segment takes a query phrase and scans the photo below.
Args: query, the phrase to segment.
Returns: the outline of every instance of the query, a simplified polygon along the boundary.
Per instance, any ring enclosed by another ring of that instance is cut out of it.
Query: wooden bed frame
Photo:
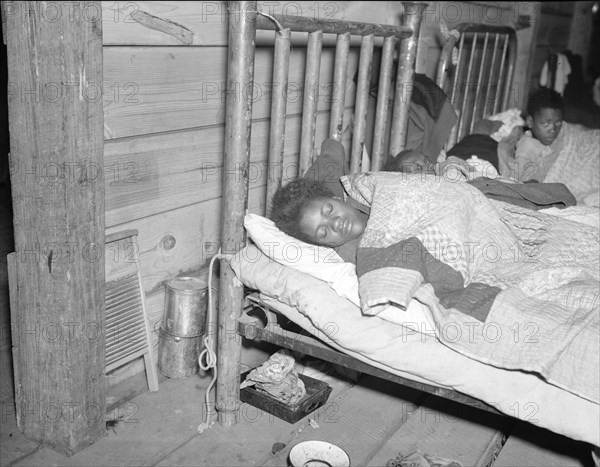
[[[315,146],[320,146],[320,141],[315,141],[317,103],[311,84],[318,80],[323,34],[336,34],[334,82],[342,92],[341,99],[331,105],[328,136],[340,140],[342,136],[348,56],[351,36],[360,37],[360,57],[354,107],[354,123],[350,153],[350,168],[353,173],[359,171],[365,138],[365,122],[374,47],[381,47],[381,63],[370,166],[370,170],[378,170],[384,165],[389,153],[395,155],[404,148],[407,131],[416,53],[422,14],[425,4],[404,2],[405,16],[402,26],[264,15],[257,12],[256,2],[229,2],[229,43],[227,89],[252,87],[256,33],[261,30],[275,30],[273,81],[286,86],[292,33],[308,33],[305,88],[311,91],[304,94],[298,175],[302,175],[311,164]],[[221,424],[231,425],[237,422],[239,406],[239,376],[241,372],[241,336],[264,341],[349,368],[495,413],[500,413],[488,404],[453,390],[417,382],[391,374],[354,359],[305,334],[296,334],[277,325],[275,314],[260,302],[257,294],[246,296],[229,263],[229,258],[247,242],[243,222],[248,203],[248,171],[252,117],[252,99],[229,98],[236,95],[232,92],[227,98],[223,188],[223,206],[217,352],[217,381],[216,408]],[[449,144],[473,128],[474,121],[506,108],[516,57],[515,33],[512,29],[473,25],[461,26],[461,39],[450,39],[443,48],[437,72],[437,82],[445,91],[451,83],[451,91],[447,93],[461,116],[452,134]],[[286,101],[280,92],[272,96],[268,163],[269,171],[266,192],[266,207],[272,195],[281,184],[285,127]],[[245,312],[260,307],[268,318],[268,327],[258,327],[255,320],[248,320]],[[471,80],[476,76],[480,84],[462,93],[459,80]],[[458,64],[452,65],[452,51],[458,41]],[[392,77],[394,54],[397,49],[397,77]],[[391,125],[386,125],[391,111]],[[500,76],[500,83],[492,81]]]

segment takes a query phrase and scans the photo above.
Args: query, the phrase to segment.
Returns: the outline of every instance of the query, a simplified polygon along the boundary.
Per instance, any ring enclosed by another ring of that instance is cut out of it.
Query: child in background
[[[397,172],[401,172],[409,174],[424,174],[435,175],[450,182],[465,181],[470,181],[479,177],[498,178],[499,175],[495,168],[488,162],[482,159],[481,160],[474,156],[466,160],[455,156],[449,156],[443,161],[434,163],[424,154],[413,149],[407,149],[402,151],[395,157],[389,159],[383,171]]]
[[[434,167],[434,163],[424,154],[413,149],[407,149],[402,151],[394,157],[390,157],[384,168],[384,171],[393,172],[400,172],[412,174],[418,173],[425,174],[435,174]]]
[[[560,132],[563,122],[564,102],[560,94],[551,89],[541,88],[533,94],[532,94],[527,106],[527,113],[526,122],[534,138],[544,145],[549,147],[554,141]]]
[[[556,160],[558,154],[556,140],[561,131],[563,124],[564,102],[560,94],[549,88],[540,88],[530,96],[527,107],[526,125],[530,128],[517,143],[514,160],[509,162],[508,167],[509,173],[502,173],[503,176],[507,176],[521,182],[543,182],[550,168]]]

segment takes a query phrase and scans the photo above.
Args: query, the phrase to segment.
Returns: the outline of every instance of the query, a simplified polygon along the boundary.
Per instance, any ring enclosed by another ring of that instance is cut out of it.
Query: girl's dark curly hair
[[[313,243],[303,235],[299,228],[298,223],[301,217],[303,209],[307,203],[316,198],[321,197],[334,197],[333,192],[323,183],[316,181],[307,180],[303,178],[297,178],[292,180],[284,186],[280,187],[273,196],[271,209],[269,217],[279,229],[285,233],[303,241]]]
[[[552,89],[542,87],[530,95],[527,104],[527,112],[528,116],[535,117],[536,114],[545,108],[549,108],[559,110],[564,113],[564,109],[565,105],[562,96],[556,91]]]

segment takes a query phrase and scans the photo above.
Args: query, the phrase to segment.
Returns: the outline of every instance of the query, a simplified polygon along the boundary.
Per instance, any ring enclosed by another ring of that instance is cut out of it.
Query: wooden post
[[[14,292],[12,332],[18,426],[25,436],[69,455],[93,443],[105,435],[106,386],[104,351],[104,181],[103,177],[102,26],[100,2],[11,2],[5,7],[8,71],[9,128],[11,137],[10,165],[14,213],[15,253],[11,288]]]
[[[245,245],[245,233],[243,222],[247,203],[251,124],[252,120],[252,93],[246,90],[252,89],[254,70],[254,48],[257,6],[255,1],[227,2],[229,13],[229,33],[225,137],[221,237],[221,252],[226,255],[234,254]],[[216,404],[220,422],[227,427],[237,422],[239,410],[239,395],[241,360],[241,337],[237,333],[237,321],[243,308],[243,286],[235,276],[228,257],[221,258],[219,303],[217,361],[218,377],[217,381]]]
[[[400,41],[398,64],[392,122],[392,128],[390,140],[389,155],[394,157],[405,148],[411,99],[412,95],[412,86],[415,62],[422,15],[423,11],[426,7],[426,3],[403,2],[405,20],[403,25],[411,27],[412,32],[411,36]]]

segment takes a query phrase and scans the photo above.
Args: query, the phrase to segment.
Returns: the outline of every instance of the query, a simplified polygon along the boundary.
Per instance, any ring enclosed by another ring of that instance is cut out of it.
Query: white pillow
[[[294,238],[279,230],[271,220],[255,214],[247,213],[244,220],[244,225],[250,237],[265,256],[278,263],[308,274],[326,282],[332,287],[337,294],[360,307],[360,302],[358,294],[358,281],[354,264],[345,262],[332,248],[312,245]]]

